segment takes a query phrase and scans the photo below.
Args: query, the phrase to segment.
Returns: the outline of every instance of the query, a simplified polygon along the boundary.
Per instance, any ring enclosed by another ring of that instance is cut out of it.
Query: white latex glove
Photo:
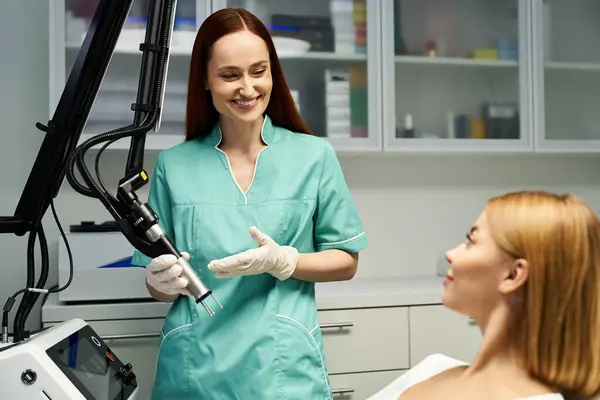
[[[294,247],[286,246],[281,246],[275,242],[272,238],[261,232],[255,227],[250,227],[250,233],[254,240],[259,244],[258,248],[249,250],[221,259],[212,261],[208,264],[208,268],[216,273],[216,278],[223,278],[244,275],[255,275],[264,273],[268,273],[280,280],[288,279],[295,272],[298,256],[298,251]]]
[[[177,262],[176,256],[171,254],[166,254],[155,258],[146,266],[147,274],[146,279],[149,285],[158,291],[167,295],[183,294],[190,297],[191,294],[187,288],[188,282],[186,278],[181,276],[183,269]],[[189,260],[190,256],[187,252],[181,252],[184,259]]]

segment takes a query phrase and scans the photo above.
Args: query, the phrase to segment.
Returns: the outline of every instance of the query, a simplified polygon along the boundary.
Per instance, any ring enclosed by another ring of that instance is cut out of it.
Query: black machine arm
[[[183,273],[190,283],[188,288],[198,302],[202,304],[211,316],[215,313],[205,301],[209,295],[220,305],[160,227],[157,216],[150,206],[139,200],[135,192],[149,181],[143,166],[143,159],[146,133],[155,128],[160,116],[169,54],[169,48],[174,22],[176,0],[150,0],[145,40],[140,46],[142,61],[136,102],[132,104],[133,124],[97,135],[77,146],[107,69],[133,0],[100,0],[53,116],[47,125],[35,124],[46,134],[13,216],[0,217],[0,233],[12,233],[22,237],[29,232],[27,288],[21,290],[9,299],[4,309],[3,320],[3,339],[7,337],[7,314],[18,295],[23,293],[23,298],[14,322],[14,341],[23,340],[25,321],[39,294],[64,290],[70,282],[60,289],[43,289],[48,275],[47,248],[41,222],[49,206],[54,214],[53,200],[58,194],[65,177],[73,188],[81,195],[99,199],[117,223],[122,233],[131,244],[142,253],[153,258],[163,254],[174,254],[183,266]],[[110,144],[127,137],[132,138],[124,176],[119,182],[116,196],[109,192],[99,175],[99,157]],[[34,288],[33,247],[37,236],[42,248],[42,269],[40,279]],[[96,156],[97,183],[85,163],[85,152],[103,143]],[[76,167],[84,183],[79,182],[75,174]]]

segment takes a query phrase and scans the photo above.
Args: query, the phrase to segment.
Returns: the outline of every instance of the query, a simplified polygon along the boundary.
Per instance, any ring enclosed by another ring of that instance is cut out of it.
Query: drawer
[[[364,400],[373,395],[385,387],[390,383],[402,375],[407,370],[397,370],[393,371],[370,372],[362,373],[331,375],[329,376],[333,392],[333,396],[334,400]]]
[[[330,374],[349,373],[388,370],[397,370],[409,368],[409,344],[408,307],[395,307],[393,308],[383,308],[319,311],[318,316],[322,334],[327,367]]]
[[[474,357],[482,341],[482,336],[478,326],[467,317],[450,310],[441,305],[421,306],[410,307],[410,363],[411,367],[423,360],[425,357],[434,353],[439,353],[468,362]]]

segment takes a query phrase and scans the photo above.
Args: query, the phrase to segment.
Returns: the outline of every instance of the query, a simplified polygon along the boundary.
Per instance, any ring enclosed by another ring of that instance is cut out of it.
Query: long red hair
[[[240,31],[247,30],[263,39],[268,49],[270,57],[270,66],[273,85],[269,103],[266,109],[266,113],[275,125],[294,132],[312,134],[300,115],[290,92],[270,34],[264,24],[255,16],[247,10],[240,8],[226,8],[217,11],[209,16],[202,24],[196,36],[191,57],[188,85],[186,113],[186,141],[208,136],[218,121],[218,113],[212,102],[210,92],[204,88],[207,76],[207,67],[212,47],[217,40],[226,35]]]

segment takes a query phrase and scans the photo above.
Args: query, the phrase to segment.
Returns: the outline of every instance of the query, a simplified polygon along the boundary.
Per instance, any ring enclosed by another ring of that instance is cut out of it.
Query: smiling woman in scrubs
[[[326,140],[312,135],[299,115],[285,80],[272,41],[266,28],[255,16],[242,9],[223,9],[211,15],[199,29],[192,53],[189,80],[185,142],[160,153],[155,167],[148,201],[160,218],[161,224],[178,248],[187,251],[192,267],[225,307],[212,317],[187,294],[185,281],[172,255],[151,260],[136,252],[133,263],[148,267],[147,285],[153,297],[162,301],[173,301],[162,331],[152,399],[252,399],[271,400],[306,399],[315,400],[332,398],[317,315],[314,282],[350,280],[357,270],[358,254],[368,243],[334,151]]]

